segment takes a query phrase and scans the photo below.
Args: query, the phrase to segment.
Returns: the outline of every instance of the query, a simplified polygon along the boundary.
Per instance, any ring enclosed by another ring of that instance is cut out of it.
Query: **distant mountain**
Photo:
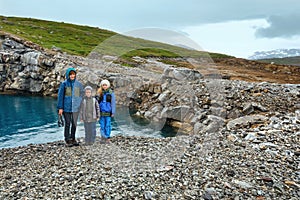
[[[293,57],[300,56],[300,49],[275,49],[277,50],[265,51],[258,51],[256,52],[251,56],[247,59],[254,60],[268,59],[275,58],[280,58]]]
[[[296,56],[294,57],[275,58],[263,59],[256,60],[258,61],[266,63],[270,63],[284,65],[289,65],[300,66],[300,56]]]

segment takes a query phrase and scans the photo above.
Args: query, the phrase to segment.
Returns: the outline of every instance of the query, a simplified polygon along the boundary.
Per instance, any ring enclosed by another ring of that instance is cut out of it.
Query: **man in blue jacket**
[[[63,115],[65,120],[64,134],[64,138],[67,145],[68,146],[76,146],[79,144],[78,143],[75,139],[75,135],[78,117],[81,103],[82,99],[84,93],[83,86],[80,82],[76,80],[76,70],[73,68],[68,68],[66,72],[66,80],[60,84],[60,87],[58,93],[58,101],[57,105],[58,113],[59,115]]]

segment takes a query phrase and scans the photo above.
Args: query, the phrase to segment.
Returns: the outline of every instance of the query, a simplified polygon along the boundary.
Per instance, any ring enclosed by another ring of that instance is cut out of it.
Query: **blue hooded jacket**
[[[66,80],[60,84],[60,87],[58,92],[58,96],[57,109],[63,109],[64,112],[79,112],[80,107],[83,95],[84,95],[84,91],[83,86],[80,82],[76,80],[76,76],[73,81],[71,81],[69,76],[71,71],[74,71],[76,74],[76,70],[73,68],[68,68],[66,71]]]

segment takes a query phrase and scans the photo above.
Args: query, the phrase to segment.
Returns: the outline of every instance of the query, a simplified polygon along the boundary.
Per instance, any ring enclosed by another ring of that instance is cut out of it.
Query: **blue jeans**
[[[101,116],[99,121],[100,125],[100,132],[102,137],[106,138],[110,138],[111,130],[111,117],[109,116]]]
[[[96,134],[96,122],[84,122],[85,134],[85,142],[88,143],[93,143],[95,142]]]

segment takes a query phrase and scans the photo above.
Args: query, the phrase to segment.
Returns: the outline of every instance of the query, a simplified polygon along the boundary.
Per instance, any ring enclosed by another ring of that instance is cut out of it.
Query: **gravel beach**
[[[295,200],[300,198],[300,163],[299,132],[295,134],[295,129],[299,130],[299,122],[295,116],[278,116],[276,124],[282,126],[274,126],[274,121],[258,128],[238,129],[234,133],[225,129],[210,137],[206,135],[188,136],[179,136],[172,138],[155,138],[114,136],[111,144],[100,144],[99,137],[93,146],[86,146],[81,138],[81,145],[77,147],[65,147],[63,141],[44,144],[37,144],[0,150],[0,177],[0,199],[207,199],[260,199],[290,199]]]
[[[265,83],[256,84],[234,81],[222,81],[218,84],[214,81],[196,85],[195,92],[198,102],[203,102],[190,107],[186,106],[181,108],[196,109],[200,110],[195,117],[194,132],[170,138],[157,138],[130,136],[113,136],[111,144],[101,144],[98,137],[96,143],[91,146],[84,145],[84,138],[79,138],[81,145],[77,147],[66,147],[63,141],[41,144],[34,144],[22,147],[0,149],[0,199],[141,199],[160,199],[164,200],[191,199],[203,199],[208,200],[227,199],[240,200],[249,199],[264,200],[285,199],[298,200],[300,196],[300,123],[299,85],[280,85]],[[219,84],[224,87],[222,98],[218,99],[220,93]],[[168,115],[174,117],[178,110],[174,109]],[[205,103],[209,95],[212,100]],[[144,109],[147,104],[143,104],[140,109]],[[170,100],[177,100],[174,95]],[[210,93],[205,90],[206,86]]]

